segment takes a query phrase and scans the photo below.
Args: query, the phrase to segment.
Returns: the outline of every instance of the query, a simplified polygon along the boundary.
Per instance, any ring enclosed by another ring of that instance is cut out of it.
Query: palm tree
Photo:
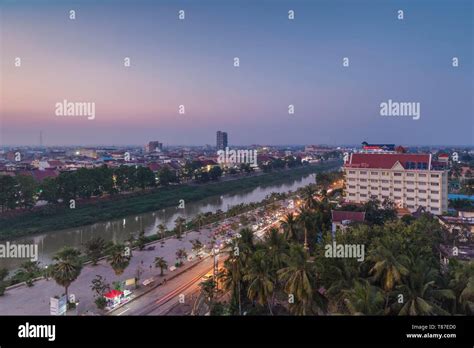
[[[200,287],[202,293],[204,293],[204,296],[206,300],[206,302],[211,312],[212,308],[213,302],[216,289],[216,284],[215,280],[211,277],[207,279],[199,283],[199,287]]]
[[[385,307],[387,310],[389,297],[389,293],[393,290],[394,286],[401,283],[402,277],[408,273],[407,268],[395,257],[390,249],[381,241],[381,245],[377,246],[376,249],[372,250],[367,259],[375,263],[369,271],[369,274],[373,275],[372,279],[380,283],[385,293],[386,302]]]
[[[467,264],[461,263],[455,260],[450,260],[449,266],[451,270],[451,279],[449,283],[449,286],[453,291],[456,295],[459,304],[458,309],[462,313],[468,315],[474,315],[474,263],[472,262]]]
[[[187,257],[187,253],[185,249],[183,248],[181,248],[177,250],[176,253],[175,252],[177,258],[180,262],[182,265],[182,260],[183,260]]]
[[[264,241],[265,245],[266,255],[267,259],[270,261],[272,269],[277,270],[283,267],[283,260],[288,248],[288,245],[283,237],[276,228],[271,228],[266,236]]]
[[[251,251],[255,250],[254,239],[253,241],[254,236],[253,232],[248,228],[244,228],[239,231],[241,236],[239,239],[239,245],[243,248],[241,249],[246,249]]]
[[[382,315],[384,311],[384,297],[379,287],[371,285],[368,281],[364,280],[362,281],[356,281],[353,288],[349,290],[343,290],[344,298],[344,302],[348,310],[351,315]]]
[[[202,242],[198,239],[195,239],[190,241],[192,245],[192,250],[196,253],[200,250],[201,250],[203,246]]]
[[[449,315],[449,313],[438,304],[442,301],[456,301],[455,293],[450,289],[442,289],[437,286],[436,281],[439,277],[439,271],[431,266],[424,260],[417,256],[415,256],[409,259],[408,273],[404,280],[403,284],[397,287],[402,293],[405,299],[404,303],[397,315],[408,315],[412,316],[419,315]]]
[[[161,238],[163,241],[166,231],[166,226],[163,224],[159,224],[158,227],[157,234],[158,232],[159,238]]]
[[[269,260],[266,259],[264,250],[256,251],[249,260],[248,266],[243,277],[244,280],[249,282],[247,295],[250,300],[254,301],[263,306],[267,303],[270,314],[273,315],[273,313],[270,298],[271,300],[274,290],[274,284],[275,280],[271,274],[271,266]]]
[[[116,275],[121,275],[128,266],[131,258],[130,254],[127,250],[125,246],[121,244],[115,244],[110,248],[108,253],[109,255],[107,259],[108,260]]]
[[[293,241],[295,241],[297,237],[296,233],[297,227],[297,220],[294,213],[290,212],[289,214],[288,212],[280,222],[285,234],[285,237],[288,242]]]
[[[242,314],[241,293],[241,288],[242,280],[243,276],[242,271],[244,267],[243,260],[241,257],[235,255],[232,250],[231,255],[224,263],[224,271],[219,273],[219,279],[222,282],[224,291],[226,292],[231,291],[231,303],[238,305],[238,312],[240,316]]]
[[[312,277],[314,273],[314,269],[309,260],[308,254],[304,248],[296,244],[290,245],[290,255],[285,257],[285,261],[286,267],[284,267],[277,272],[284,285],[282,286],[286,294],[294,296],[295,302],[290,308],[290,311],[298,315],[304,315],[312,313],[315,306],[313,298],[313,294]]]
[[[105,241],[102,237],[97,237],[90,240],[85,243],[85,251],[86,255],[91,261],[93,266],[97,265],[98,260],[102,256],[104,251],[106,247]]]
[[[316,191],[312,185],[309,185],[303,188],[303,198],[306,208],[310,209],[310,210],[315,208],[316,206],[316,201],[314,198]]]
[[[351,290],[354,286],[354,282],[358,279],[359,271],[355,264],[358,261],[345,259],[330,259],[324,258],[322,261],[326,263],[321,268],[324,273],[323,278],[325,279],[324,283],[327,287],[326,296],[332,300],[335,307],[334,311],[338,313],[340,306],[344,306],[344,290]]]
[[[183,217],[179,216],[175,221],[175,226],[176,234],[178,239],[181,239],[183,228],[186,222],[186,221]]]
[[[200,230],[206,221],[206,218],[204,214],[202,213],[198,213],[195,219],[196,223],[197,221],[198,226],[198,230]]]
[[[16,272],[15,274],[15,278],[19,279],[24,280],[27,286],[33,286],[33,279],[39,276],[40,276],[41,272],[40,263],[37,261],[33,261],[29,260],[24,262],[23,262],[20,267]]]
[[[166,261],[163,257],[155,257],[155,259],[154,263],[156,268],[160,268],[160,276],[163,276],[163,270],[167,268],[168,267],[168,263]]]
[[[65,247],[58,252],[57,252],[53,259],[55,262],[52,267],[52,272],[51,277],[55,280],[57,284],[64,287],[66,296],[68,299],[68,289],[72,282],[78,278],[81,272],[82,268],[82,262],[80,258],[80,251],[74,248],[70,247]]]

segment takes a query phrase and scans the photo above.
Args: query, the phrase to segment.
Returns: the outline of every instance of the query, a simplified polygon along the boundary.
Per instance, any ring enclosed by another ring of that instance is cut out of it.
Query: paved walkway
[[[179,241],[175,238],[167,238],[162,248],[159,241],[149,245],[155,245],[155,250],[145,251],[132,250],[133,256],[128,266],[122,275],[116,276],[110,265],[104,259],[95,266],[89,265],[84,267],[78,279],[72,283],[69,289],[69,294],[74,294],[79,304],[77,311],[79,315],[87,311],[97,312],[92,290],[90,288],[92,280],[98,275],[105,277],[107,282],[111,284],[116,281],[122,281],[135,277],[138,267],[143,270],[140,282],[150,277],[159,275],[160,269],[154,267],[154,261],[157,256],[163,257],[171,267],[176,261],[175,251],[180,248],[185,248],[189,255],[192,251],[192,245],[189,241],[198,238],[204,244],[211,242],[211,229],[203,228],[201,232],[195,231],[190,232]],[[4,296],[0,296],[0,315],[50,315],[50,297],[61,294],[65,291],[53,279],[47,280],[42,279],[34,283],[33,287],[22,286],[7,290]],[[170,276],[179,270],[172,272],[166,271]]]

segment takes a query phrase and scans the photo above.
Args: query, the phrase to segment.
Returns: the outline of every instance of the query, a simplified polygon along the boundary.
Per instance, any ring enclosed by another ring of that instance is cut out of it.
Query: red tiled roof
[[[158,163],[153,162],[148,164],[148,168],[154,172],[155,172],[161,169],[162,166]]]
[[[331,211],[332,215],[332,222],[341,222],[345,220],[347,220],[359,222],[363,222],[365,219],[365,212],[345,211],[333,211],[335,210]]]
[[[349,162],[345,164],[346,167],[365,168],[391,169],[397,161],[406,169],[405,163],[407,162],[426,163],[428,166],[430,155],[428,154],[418,154],[396,153],[372,154],[374,153],[353,153],[349,158]]]
[[[60,173],[56,170],[47,169],[45,170],[30,170],[32,171],[26,170],[22,170],[17,172],[17,175],[28,175],[33,177],[36,181],[40,182],[49,177],[57,177]]]
[[[60,166],[64,164],[61,161],[57,160],[48,160],[47,162],[49,166],[54,167]]]

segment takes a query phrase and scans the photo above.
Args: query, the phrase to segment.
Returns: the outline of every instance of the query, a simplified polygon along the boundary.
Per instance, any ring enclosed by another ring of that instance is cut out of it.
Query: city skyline
[[[472,96],[472,32],[464,30],[472,24],[472,14],[465,10],[469,2],[459,0],[459,6],[434,1],[429,8],[423,7],[424,1],[375,2],[363,1],[367,6],[346,1],[309,1],[254,2],[230,1],[225,3],[207,0],[197,4],[186,1],[167,3],[144,1],[129,11],[123,11],[129,1],[105,1],[98,4],[51,1],[38,8],[31,0],[22,3],[6,2],[2,5],[1,100],[0,145],[33,145],[39,143],[39,132],[43,132],[44,145],[102,144],[107,145],[143,144],[150,139],[158,138],[166,145],[184,145],[213,144],[216,130],[225,129],[231,135],[232,145],[259,144],[275,145],[279,144],[348,143],[358,144],[360,140],[416,145],[448,144],[466,146],[472,145],[474,130]],[[419,120],[380,117],[379,105],[388,100],[420,103],[421,115]],[[55,104],[64,100],[95,103],[96,118],[58,117],[55,113]],[[77,19],[69,20],[67,11],[76,9]],[[14,67],[15,56],[23,58],[21,67]],[[397,11],[404,8],[405,19],[397,20]],[[124,57],[131,57],[131,67],[123,67]],[[452,57],[459,57],[459,67],[451,67]],[[296,11],[292,22],[286,17],[289,9]],[[179,9],[185,9],[186,19],[178,20]],[[233,57],[240,57],[240,67],[233,67]],[[351,61],[347,68],[341,64],[345,56]],[[294,105],[295,114],[288,114],[289,104]],[[178,114],[180,104],[185,106],[185,114]]]

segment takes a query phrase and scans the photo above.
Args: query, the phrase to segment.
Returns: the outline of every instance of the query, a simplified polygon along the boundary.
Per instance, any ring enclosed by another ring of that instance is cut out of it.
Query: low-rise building
[[[347,211],[341,211],[331,210],[332,226],[332,230],[333,236],[337,230],[345,230],[350,223],[359,222],[365,222],[365,212]]]
[[[420,206],[425,208],[428,212],[439,215],[448,210],[448,170],[432,160],[432,154],[416,154],[387,152],[385,153],[353,153],[349,155],[344,165],[345,177],[345,185],[344,198],[347,203],[365,203],[373,197],[381,201],[387,199],[392,201],[399,207],[407,208],[411,212],[415,212]]]

